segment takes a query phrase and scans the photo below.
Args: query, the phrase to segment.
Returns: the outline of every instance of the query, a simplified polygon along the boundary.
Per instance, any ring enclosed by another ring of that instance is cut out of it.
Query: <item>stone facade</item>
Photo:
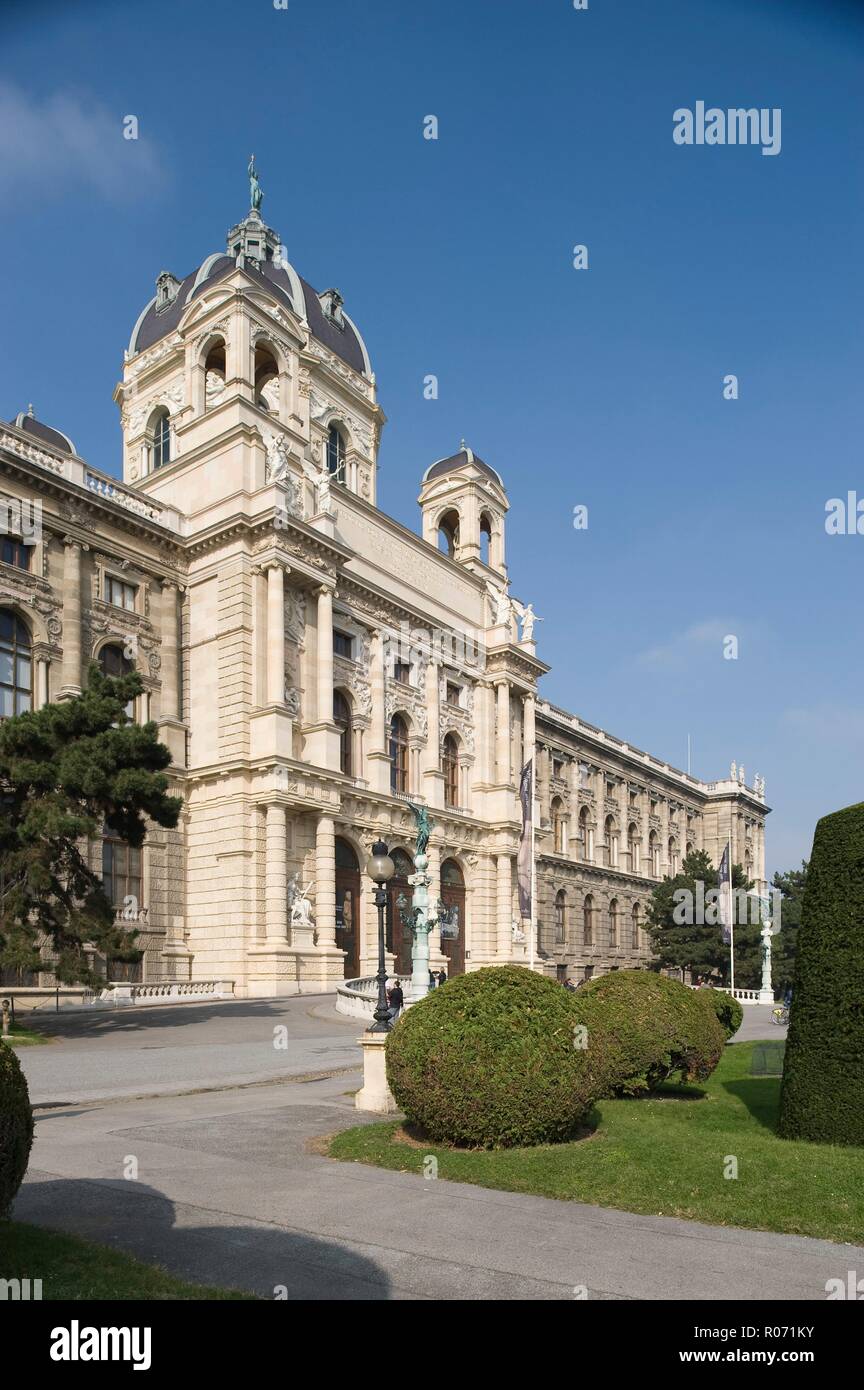
[[[139,907],[144,980],[233,980],[236,994],[254,996],[318,991],[375,970],[376,918],[364,860],[375,837],[409,854],[414,834],[408,798],[428,804],[435,822],[429,851],[433,901],[441,895],[459,918],[457,942],[432,942],[431,964],[457,970],[515,959],[560,977],[648,963],[642,920],[653,882],[680,862],[688,845],[706,849],[715,862],[731,833],[737,860],[764,881],[764,787],[733,779],[705,784],[542,701],[536,687],[548,667],[536,657],[532,615],[511,596],[505,558],[506,493],[501,478],[466,447],[428,469],[421,487],[422,534],[414,535],[376,506],[377,449],[384,418],[365,348],[336,291],[317,297],[283,260],[276,235],[252,214],[229,233],[229,256],[211,257],[186,282],[160,275],[157,297],[138,321],[115,394],[123,425],[123,484],[86,465],[66,438],[25,415],[0,430],[0,495],[14,504],[41,504],[40,538],[0,563],[0,608],[20,619],[29,635],[34,706],[80,691],[88,661],[122,653],[145,680],[135,717],[154,720],[172,755],[172,784],[186,805],[177,831],[152,830],[144,851]],[[537,931],[534,945],[518,931],[515,864],[520,824],[518,771],[532,754],[537,766]],[[390,968],[406,953],[396,912],[390,925]],[[292,889],[305,888],[312,912],[291,911]]]

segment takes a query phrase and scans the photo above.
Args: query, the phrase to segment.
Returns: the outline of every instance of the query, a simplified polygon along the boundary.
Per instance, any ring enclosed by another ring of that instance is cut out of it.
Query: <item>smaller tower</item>
[[[457,562],[479,574],[493,574],[506,581],[505,544],[505,516],[509,506],[503,482],[499,474],[476,455],[463,441],[458,452],[431,465],[424,474],[419,499],[422,512],[422,532],[424,540],[447,553]]]

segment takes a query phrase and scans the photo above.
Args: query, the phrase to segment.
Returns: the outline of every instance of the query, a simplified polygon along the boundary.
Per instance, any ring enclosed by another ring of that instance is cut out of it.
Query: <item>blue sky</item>
[[[568,0],[365,0],[289,0],[284,12],[267,0],[48,4],[6,4],[0,13],[0,194],[6,215],[0,221],[0,409],[8,419],[33,400],[38,416],[68,432],[91,464],[119,472],[119,422],[111,397],[131,329],[163,267],[182,276],[215,250],[248,204],[245,162],[256,151],[267,219],[281,234],[296,268],[320,290],[336,284],[367,340],[389,423],[382,440],[379,503],[413,528],[421,470],[465,440],[503,474],[510,494],[508,557],[514,592],[542,615],[538,653],[553,664],[544,695],[681,767],[689,731],[697,776],[725,776],[732,757],[767,777],[769,868],[790,866],[808,853],[817,817],[862,798],[861,589],[864,537],[825,534],[825,501],[864,486],[861,452],[864,6],[836,0],[592,0],[582,13]],[[782,150],[775,158],[749,147],[675,145],[672,111],[696,104],[782,109]],[[572,246],[588,245],[589,270],[572,269]],[[723,660],[722,637],[738,635],[739,660]],[[723,400],[725,374],[739,375],[739,400]],[[122,119],[138,116],[140,140],[123,141]],[[439,117],[439,140],[421,138],[425,115]],[[439,376],[439,400],[423,399],[425,374]],[[588,530],[573,530],[574,505],[589,506]]]

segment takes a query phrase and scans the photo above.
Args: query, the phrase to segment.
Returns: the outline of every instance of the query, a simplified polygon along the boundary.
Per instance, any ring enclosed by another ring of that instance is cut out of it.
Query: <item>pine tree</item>
[[[86,858],[87,842],[110,832],[135,847],[143,844],[148,821],[174,828],[183,802],[167,794],[170,751],[158,741],[156,724],[137,725],[125,714],[125,705],[144,689],[138,673],[112,679],[103,676],[96,665],[90,665],[87,687],[81,696],[0,722],[0,966],[34,970],[49,968],[61,984],[97,984],[85,945],[104,955],[130,959],[137,933],[114,924],[114,909]]]
[[[659,966],[677,968],[695,975],[718,974],[727,983],[730,969],[730,947],[723,944],[721,927],[709,912],[711,900],[705,907],[709,922],[696,922],[697,911],[687,914],[692,920],[680,922],[676,919],[683,914],[675,908],[681,900],[675,897],[677,890],[688,890],[694,907],[712,890],[718,888],[718,872],[705,851],[697,851],[687,856],[679,873],[673,877],[666,877],[654,887],[648,911],[646,927]],[[756,988],[761,977],[760,930],[758,925],[750,925],[747,920],[750,915],[740,893],[732,899],[735,909],[735,949],[736,987]],[[749,890],[752,886],[740,865],[732,865],[732,890]]]

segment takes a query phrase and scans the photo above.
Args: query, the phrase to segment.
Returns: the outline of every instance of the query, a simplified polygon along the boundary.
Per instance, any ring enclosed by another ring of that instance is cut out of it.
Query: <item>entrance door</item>
[[[335,842],[336,888],[336,946],[346,952],[343,969],[345,978],[358,978],[360,970],[360,876],[358,860],[352,846],[346,841],[338,837]]]
[[[399,975],[411,975],[413,966],[412,957],[412,934],[403,924],[400,912],[396,904],[399,897],[404,895],[410,904],[413,890],[408,881],[408,876],[414,873],[414,865],[406,851],[396,848],[391,854],[395,867],[395,873],[389,884],[386,912],[386,948],[395,955],[394,971]]]
[[[463,973],[465,968],[465,893],[464,878],[457,862],[452,859],[447,859],[441,865],[441,900],[450,911],[452,924],[457,928],[457,938],[442,938],[441,949],[448,962],[447,969],[448,977]]]

